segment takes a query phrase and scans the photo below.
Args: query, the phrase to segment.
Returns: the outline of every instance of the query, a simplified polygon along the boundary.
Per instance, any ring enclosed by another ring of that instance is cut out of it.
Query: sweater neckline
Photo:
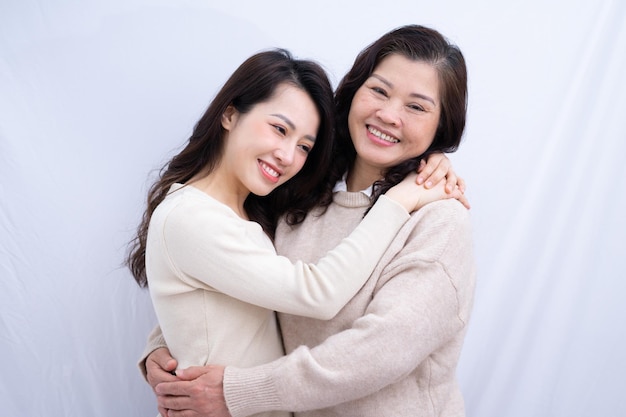
[[[334,193],[333,198],[334,203],[344,207],[355,208],[369,207],[371,203],[370,198],[362,192],[338,191]]]

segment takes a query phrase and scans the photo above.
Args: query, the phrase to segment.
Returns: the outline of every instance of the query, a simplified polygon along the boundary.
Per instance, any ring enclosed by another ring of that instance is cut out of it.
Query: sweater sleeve
[[[459,210],[453,210],[445,221],[431,222],[426,216],[422,221],[432,223],[431,230],[420,231],[420,235],[430,236],[431,243],[442,248],[442,252],[433,258],[418,240],[407,242],[405,246],[384,269],[380,279],[384,283],[375,294],[363,315],[353,322],[352,327],[333,335],[316,347],[301,346],[288,355],[268,364],[246,369],[227,366],[224,377],[224,392],[228,407],[233,417],[241,417],[264,411],[277,410],[302,411],[327,407],[360,398],[378,391],[411,373],[434,351],[446,343],[465,327],[473,297],[474,269],[468,220]],[[437,244],[431,239],[446,239]]]
[[[163,347],[167,349],[167,345],[163,336],[160,326],[157,325],[151,332],[148,338],[147,343],[141,356],[138,362],[138,367],[145,380],[147,381],[147,376],[146,361],[148,356],[155,350]]]
[[[392,200],[382,195],[354,232],[314,265],[297,261],[293,263],[287,258],[277,255],[272,245],[259,243],[259,236],[262,232],[251,233],[250,228],[242,226],[241,220],[215,213],[201,205],[180,205],[169,211],[164,220],[161,234],[155,233],[156,239],[162,239],[163,255],[168,260],[169,266],[181,280],[175,284],[168,280],[150,282],[151,292],[169,294],[200,288],[218,291],[242,301],[280,312],[329,320],[349,301],[364,283],[398,231],[410,217],[404,208]]]

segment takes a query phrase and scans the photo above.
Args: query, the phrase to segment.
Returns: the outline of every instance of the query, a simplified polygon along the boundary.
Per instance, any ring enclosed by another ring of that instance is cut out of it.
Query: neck
[[[188,185],[192,185],[222,203],[229,207],[240,217],[247,220],[249,219],[244,209],[244,202],[250,193],[249,190],[237,192],[237,188],[233,187],[225,186],[226,182],[220,178],[219,169],[204,175],[196,176],[186,183]]]
[[[371,186],[374,182],[383,178],[384,176],[380,170],[370,166],[366,166],[359,162],[358,157],[352,167],[348,172],[346,182],[348,191],[355,192],[363,190]]]

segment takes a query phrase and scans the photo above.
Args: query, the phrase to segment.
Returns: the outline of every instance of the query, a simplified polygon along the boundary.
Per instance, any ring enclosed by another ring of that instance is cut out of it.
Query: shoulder
[[[421,230],[436,230],[440,233],[444,231],[451,232],[456,229],[461,229],[470,232],[471,224],[470,211],[463,206],[460,202],[455,199],[446,199],[427,204],[423,207],[412,214],[407,226],[411,228],[418,228]]]
[[[454,252],[463,251],[470,255],[472,251],[472,236],[470,212],[461,203],[454,199],[446,199],[428,204],[412,214],[410,219],[399,233],[397,238],[402,240],[403,246],[402,252],[420,254],[432,260],[439,259],[452,249]]]
[[[176,219],[180,220],[185,219],[190,219],[220,222],[225,218],[239,219],[229,207],[197,189],[184,187],[170,193],[157,208],[154,213],[158,212],[171,220]]]
[[[226,232],[233,229],[241,229],[248,222],[240,218],[227,206],[196,189],[188,188],[182,188],[168,195],[164,201],[158,206],[153,215],[151,226],[161,227],[165,235],[172,237],[177,236],[191,238],[196,235],[202,235],[208,232],[212,234]]]
[[[450,199],[440,200],[426,205],[412,214],[412,217],[422,217],[434,219],[440,218],[448,220],[469,221],[469,210],[464,207],[458,200],[451,198]]]

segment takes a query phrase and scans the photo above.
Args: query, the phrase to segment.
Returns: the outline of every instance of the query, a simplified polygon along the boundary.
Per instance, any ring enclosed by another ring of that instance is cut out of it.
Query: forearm
[[[356,316],[350,328],[333,335],[317,346],[309,348],[303,345],[285,357],[266,365],[248,369],[226,368],[224,383],[225,398],[233,417],[239,417],[274,409],[297,411],[323,408],[364,397],[395,383],[415,371],[435,351],[464,332],[473,295],[474,273],[471,249],[471,240],[467,227],[467,219],[459,221],[456,217],[454,206],[448,218],[443,215],[451,205],[447,203],[430,209],[437,217],[428,216],[427,228],[421,221],[403,244],[403,249],[387,265],[377,281],[377,289],[361,317]],[[431,239],[435,230],[440,236],[436,243]],[[449,365],[453,370],[456,359],[451,356]]]
[[[415,298],[416,294],[427,293],[424,288],[411,291],[404,285],[398,285],[394,288],[387,288],[377,296],[381,298],[380,302],[374,300],[363,317],[354,322],[353,327],[329,338],[322,344],[313,348],[302,346],[286,356],[270,364],[248,369],[226,368],[224,390],[227,404],[234,417],[275,409],[294,411],[300,411],[322,408],[349,401],[374,393],[410,373],[431,353],[463,325],[458,319],[453,290],[446,290],[444,295],[425,304]],[[442,296],[445,300],[441,306]]]
[[[156,234],[154,246],[161,248],[161,253],[153,258],[159,265],[150,279],[150,288],[153,300],[165,297],[173,293],[189,292],[195,288],[217,291],[244,302],[275,311],[327,320],[333,317],[360,289],[399,230],[409,218],[408,212],[395,202],[382,196],[372,209],[350,236],[343,240],[316,263],[292,262],[287,257],[277,256],[268,239],[259,230],[254,235],[241,226],[239,219],[220,218],[193,211],[178,213],[166,222],[161,235]],[[176,281],[172,279],[171,271],[176,271]],[[187,220],[192,215],[197,216],[193,222]]]

